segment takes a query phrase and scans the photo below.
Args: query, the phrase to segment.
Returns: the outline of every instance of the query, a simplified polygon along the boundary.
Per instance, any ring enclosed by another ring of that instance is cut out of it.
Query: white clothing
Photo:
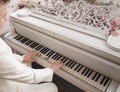
[[[53,75],[53,71],[49,68],[39,69],[33,69],[29,67],[28,67],[24,64],[22,63],[23,59],[23,56],[18,55],[13,53],[12,52],[11,48],[0,38],[0,92],[53,92],[57,92],[57,90],[56,86],[52,83],[38,84],[34,84],[37,83],[43,82],[50,81],[51,83]],[[38,91],[31,91],[33,90],[37,90],[38,88]],[[26,91],[27,87],[29,89]],[[48,91],[50,90],[51,90],[53,91]],[[47,90],[46,88],[47,85]],[[47,91],[45,91],[46,89]],[[23,83],[20,83],[21,82]],[[28,84],[25,84],[26,83]],[[46,86],[43,86],[44,85]]]

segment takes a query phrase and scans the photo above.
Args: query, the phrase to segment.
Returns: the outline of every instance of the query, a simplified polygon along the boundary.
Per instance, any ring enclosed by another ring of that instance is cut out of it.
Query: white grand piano
[[[19,10],[14,13],[10,15],[10,20],[13,26],[13,29],[9,30],[11,31],[5,35],[5,40],[11,47],[19,52],[19,53],[24,54],[31,50],[34,50],[41,54],[38,54],[40,55],[36,57],[37,63],[45,67],[49,67],[50,65],[58,60],[59,60],[64,63],[64,65],[56,74],[76,86],[82,89],[86,92],[120,92],[120,52],[117,50],[112,49],[112,48],[107,45],[107,41],[110,27],[109,24],[108,18],[111,18],[112,13],[110,12],[117,8],[112,7],[99,6],[95,6],[84,3],[83,3],[79,2],[74,2],[69,5],[65,7],[65,6],[61,8],[59,7],[58,11],[51,8],[50,9],[40,6],[36,8],[32,9],[32,12],[27,9],[25,9]],[[100,20],[95,19],[98,13],[101,16],[103,12],[105,14],[109,14],[108,15],[100,17],[97,19],[101,18]],[[68,15],[68,10],[70,14],[70,8],[73,14]],[[82,8],[80,7],[87,7],[82,10]],[[100,21],[103,17],[104,17],[103,21]],[[84,13],[81,16],[81,11]],[[96,14],[94,17],[92,15]],[[99,21],[101,24],[97,23]],[[78,10],[78,6],[79,8],[80,10]],[[91,11],[92,13],[89,12]],[[96,11],[98,12],[93,12]],[[108,11],[107,13],[105,12]],[[94,20],[93,22],[91,21]],[[105,21],[107,22],[102,22]]]

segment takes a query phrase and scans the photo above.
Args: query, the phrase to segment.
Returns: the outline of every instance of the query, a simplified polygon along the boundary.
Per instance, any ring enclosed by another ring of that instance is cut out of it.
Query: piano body
[[[58,60],[63,61],[64,65],[56,74],[61,77],[68,81],[74,85],[82,89],[86,92],[120,92],[120,52],[118,52],[110,48],[106,45],[106,38],[107,37],[96,34],[96,32],[94,36],[94,31],[91,35],[91,32],[87,31],[90,28],[87,29],[74,25],[74,21],[73,23],[69,23],[65,21],[61,21],[63,18],[60,19],[56,17],[51,17],[51,15],[47,16],[47,14],[44,15],[44,13],[38,14],[37,11],[33,12],[28,16],[23,17],[17,16],[26,9],[21,9],[10,15],[10,20],[14,28],[8,33],[5,36],[5,40],[11,47],[17,51],[22,54],[26,54],[27,52],[31,50],[35,50],[40,53],[36,58],[36,62],[41,65],[45,67],[49,67],[50,65]],[[81,30],[80,32],[76,30]]]

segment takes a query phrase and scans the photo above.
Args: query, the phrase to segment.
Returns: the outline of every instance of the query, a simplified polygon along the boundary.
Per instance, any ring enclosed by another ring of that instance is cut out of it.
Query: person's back
[[[13,53],[10,47],[0,38],[0,92],[33,92],[56,92],[58,91],[56,85],[53,83],[51,83],[53,75],[53,73],[57,71],[62,65],[63,64],[59,61],[58,61],[51,66],[51,68],[37,69],[33,69],[29,67],[22,63],[26,62],[30,62],[28,63],[35,61],[34,57],[38,54],[37,53],[33,51],[30,51],[27,55],[21,56]],[[8,4],[10,0],[0,0],[0,30],[2,30],[2,28],[7,18],[7,2]],[[44,82],[48,81],[48,83],[44,83],[38,84],[37,83]]]

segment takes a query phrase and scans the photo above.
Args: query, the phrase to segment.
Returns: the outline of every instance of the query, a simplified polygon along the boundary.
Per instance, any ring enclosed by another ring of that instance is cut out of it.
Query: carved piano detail
[[[78,1],[79,2],[76,1],[67,6],[62,7],[59,12],[58,12],[54,6],[52,9],[42,7],[41,5],[32,10],[32,13],[28,16],[24,17],[20,17],[17,15],[24,11],[24,9],[16,11],[16,12],[10,15],[10,20],[14,27],[14,29],[9,33],[5,35],[5,39],[8,44],[20,53],[23,54],[30,50],[35,50],[40,53],[38,57],[36,57],[37,61],[36,62],[41,65],[45,67],[47,67],[58,60],[59,60],[64,63],[64,65],[61,69],[61,70],[57,72],[58,75],[71,83],[76,86],[86,91],[87,92],[119,92],[120,74],[120,52],[115,51],[110,48],[106,45],[106,37],[109,33],[110,25],[109,21],[115,13],[114,11],[115,7],[95,6],[89,5],[85,3]],[[73,15],[67,13],[70,12],[72,11]],[[65,11],[63,10],[62,12],[62,9],[66,9]],[[64,14],[64,16],[63,16],[59,14]],[[104,16],[99,16],[99,14]],[[83,9],[80,7],[84,7]],[[80,13],[83,12],[83,14]],[[103,12],[103,14],[100,13]],[[52,15],[51,13],[52,10]],[[99,24],[100,26],[97,25]]]

